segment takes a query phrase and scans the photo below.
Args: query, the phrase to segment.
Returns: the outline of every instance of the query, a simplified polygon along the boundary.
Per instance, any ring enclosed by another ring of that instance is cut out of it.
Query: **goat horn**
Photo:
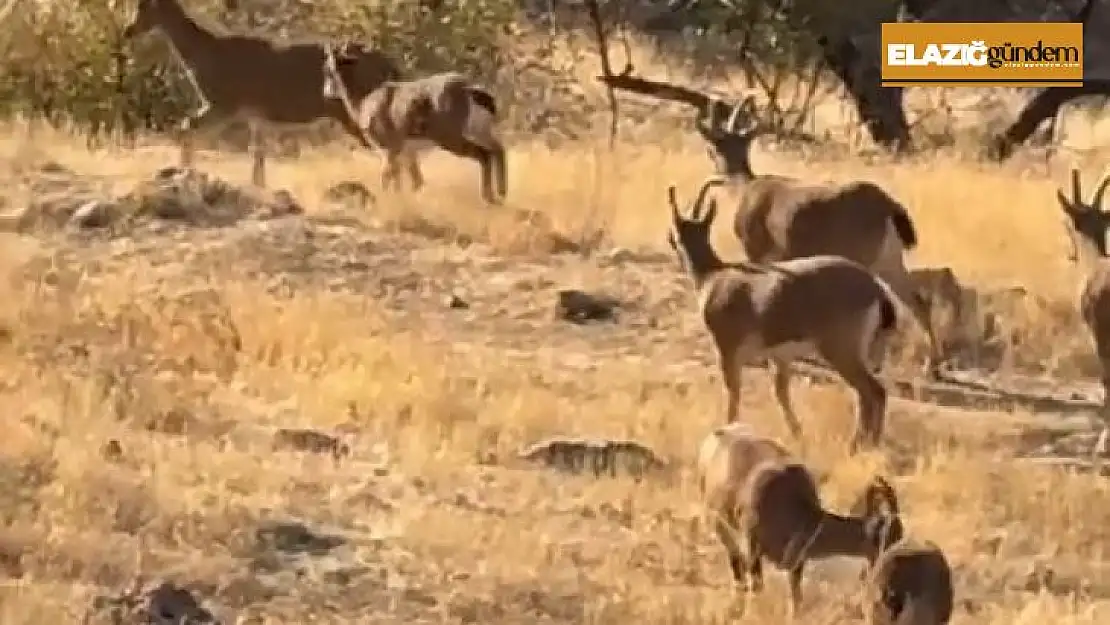
[[[1071,173],[1072,191],[1072,202],[1079,206],[1083,204],[1081,193],[1080,171],[1076,168],[1073,168]]]
[[[704,116],[706,124],[711,128],[716,126],[717,122],[716,116],[719,100],[715,99],[709,99],[706,106],[706,110]]]
[[[749,98],[746,98],[735,105],[731,114],[726,124],[726,129],[730,132],[735,132],[738,130],[739,118],[741,111],[746,108],[746,104]]]
[[[670,185],[668,188],[668,198],[672,213],[673,220],[677,222],[680,220],[680,214],[677,197],[677,191],[675,185]]]
[[[720,186],[724,184],[725,180],[720,177],[714,176],[705,180],[697,195],[692,208],[692,217],[695,219],[701,219],[702,213],[702,206],[710,189],[715,186]]]
[[[1105,192],[1108,186],[1110,186],[1110,173],[1107,173],[1099,184],[1094,193],[1091,200],[1091,207],[1097,211],[1101,211],[1102,203]]]

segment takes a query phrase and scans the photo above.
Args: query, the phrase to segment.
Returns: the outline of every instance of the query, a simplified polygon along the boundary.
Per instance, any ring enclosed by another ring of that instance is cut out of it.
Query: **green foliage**
[[[198,103],[163,38],[151,35],[126,45],[120,35],[134,11],[134,3],[112,0],[36,3],[19,0],[20,6],[0,31],[0,53],[6,61],[0,72],[0,116],[20,115],[70,123],[93,134],[165,131],[178,125],[183,116]],[[500,45],[514,18],[515,0],[447,0],[433,13],[417,2],[349,0],[313,4],[288,0],[239,0],[234,11],[224,10],[230,0],[184,0],[188,11],[209,23],[218,23],[235,32],[254,32],[286,39],[333,37],[373,43],[393,56],[409,74],[453,68],[490,78],[501,66]]]
[[[901,0],[858,0],[850,5],[820,0],[733,0],[692,0],[685,4],[678,17],[661,20],[661,30],[680,30],[697,35],[701,48],[722,48],[736,52],[738,45],[745,45],[749,56],[763,64],[802,67],[818,53],[817,37],[824,36],[834,39],[876,28],[879,23],[893,19]]]

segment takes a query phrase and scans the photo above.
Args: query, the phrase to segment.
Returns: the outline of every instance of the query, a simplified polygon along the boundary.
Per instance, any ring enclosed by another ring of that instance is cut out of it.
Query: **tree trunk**
[[[1068,102],[1083,96],[1096,95],[1110,96],[1110,81],[1095,81],[1087,80],[1082,87],[1051,87],[1040,90],[1025,104],[1015,121],[1001,134],[993,138],[988,147],[988,157],[999,161],[1007,159],[1012,155],[1014,148],[1024,143],[1034,132],[1041,123],[1056,116],[1061,107]]]
[[[858,50],[857,44],[847,39],[835,42],[821,36],[819,40],[827,64],[843,83],[852,99],[859,117],[874,142],[900,153],[908,152],[912,147],[908,123],[903,106],[903,93],[901,87],[882,87],[879,67],[875,59],[868,58]]]

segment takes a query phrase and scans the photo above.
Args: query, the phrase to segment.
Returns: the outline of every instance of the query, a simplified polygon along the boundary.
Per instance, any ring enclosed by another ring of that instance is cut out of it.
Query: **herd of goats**
[[[737,584],[754,591],[761,586],[763,559],[788,572],[792,612],[798,608],[804,562],[833,555],[862,557],[867,561],[865,610],[871,623],[947,624],[953,608],[952,571],[935,543],[904,538],[894,488],[877,476],[847,516],[824,510],[812,472],[780,443],[755,433],[739,421],[742,368],[760,359],[770,363],[775,395],[790,432],[799,439],[803,431],[789,399],[792,360],[815,351],[857,394],[858,418],[851,449],[880,444],[888,395],[877,374],[903,305],[923,328],[929,341],[928,375],[938,376],[942,355],[931,321],[931,303],[916,289],[903,257],[918,243],[914,223],[904,206],[873,182],[815,184],[784,176],[752,173],[749,161],[751,143],[765,128],[749,113],[750,100],[730,109],[710,105],[695,126],[708,145],[716,167],[685,212],[672,185],[668,192],[672,216],[670,242],[697,289],[701,315],[718,353],[721,376],[727,395],[727,424],[712,431],[702,443],[698,460],[698,482]],[[386,55],[358,44],[278,43],[260,37],[219,33],[200,24],[175,0],[139,0],[136,17],[123,33],[128,39],[156,29],[166,34],[202,104],[181,126],[181,159],[184,166],[192,164],[192,131],[244,117],[250,125],[254,184],[265,185],[261,126],[335,120],[366,149],[385,152],[382,187],[397,187],[403,167],[416,188],[423,182],[416,154],[429,143],[481,164],[481,192],[486,202],[499,203],[507,193],[505,148],[495,129],[497,109],[493,94],[454,71],[406,80]],[[1110,403],[1110,262],[1104,260],[1110,216],[1100,208],[1110,178],[1103,180],[1089,201],[1083,201],[1078,171],[1073,171],[1071,198],[1058,191],[1058,200],[1068,220],[1075,261],[1081,250],[1092,262],[1079,306],[1106,372],[1103,382]],[[709,235],[720,201],[735,210],[734,229],[748,261],[728,264],[714,252]]]

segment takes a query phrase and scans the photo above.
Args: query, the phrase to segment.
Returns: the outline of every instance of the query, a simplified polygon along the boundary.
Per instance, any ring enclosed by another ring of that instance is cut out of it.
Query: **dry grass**
[[[0,446],[0,622],[11,625],[77,622],[94,594],[114,592],[138,575],[179,580],[247,623],[724,623],[746,611],[750,623],[783,623],[786,586],[775,573],[766,593],[748,603],[731,591],[723,555],[697,517],[697,501],[687,469],[700,438],[722,419],[723,400],[691,307],[670,264],[616,270],[574,257],[551,257],[539,236],[513,216],[514,208],[547,214],[553,229],[573,236],[602,226],[616,245],[664,251],[665,186],[674,182],[690,196],[707,168],[700,146],[678,135],[667,145],[624,145],[613,155],[588,145],[560,154],[520,145],[511,150],[510,204],[499,210],[477,205],[476,170],[441,156],[430,156],[427,171],[444,177],[419,196],[380,202],[362,221],[418,214],[488,243],[461,250],[448,242],[416,241],[387,228],[313,225],[314,239],[239,245],[240,230],[173,232],[111,242],[6,235],[2,247],[3,291],[0,400],[8,422]],[[911,534],[939,542],[958,569],[959,623],[1097,623],[1110,616],[1110,580],[1103,563],[1110,535],[1110,490],[1097,478],[1009,464],[1004,453],[1033,416],[967,412],[908,402],[892,404],[893,450],[853,459],[843,456],[851,424],[849,396],[839,387],[796,383],[807,434],[805,458],[830,476],[824,488],[832,505],[844,505],[874,471],[896,476]],[[976,286],[1020,284],[1065,308],[1076,286],[1049,179],[938,158],[928,166],[821,164],[818,177],[874,179],[908,203],[923,239],[915,264],[947,264]],[[557,432],[637,437],[679,464],[679,473],[643,481],[568,477],[506,463],[520,445]],[[0,146],[0,165],[8,172],[46,156],[122,192],[177,154],[157,143],[136,151],[89,153],[63,134],[38,134],[32,151],[16,130]],[[617,285],[636,296],[655,325],[626,330],[562,325],[536,312],[557,283]],[[344,179],[376,180],[378,163],[338,148],[271,165],[270,176],[321,215],[325,188]],[[1074,319],[1035,305],[1014,318],[1030,354],[1074,356],[1090,349]],[[830,565],[807,580],[809,623],[851,622],[855,575]],[[268,432],[277,427],[337,428],[350,432],[353,455],[344,460],[270,449]],[[276,519],[293,519],[345,541],[324,555],[289,555],[263,540],[257,528]],[[785,434],[761,371],[747,377],[743,417],[778,437]],[[238,182],[247,179],[247,159],[212,155],[199,166]],[[805,164],[760,152],[755,168],[801,174]],[[469,312],[445,311],[441,296],[457,288],[473,303]],[[99,450],[111,438],[119,441],[122,457],[106,461]],[[737,248],[723,226],[719,245],[732,256]],[[14,183],[7,192],[10,207],[25,200]]]

